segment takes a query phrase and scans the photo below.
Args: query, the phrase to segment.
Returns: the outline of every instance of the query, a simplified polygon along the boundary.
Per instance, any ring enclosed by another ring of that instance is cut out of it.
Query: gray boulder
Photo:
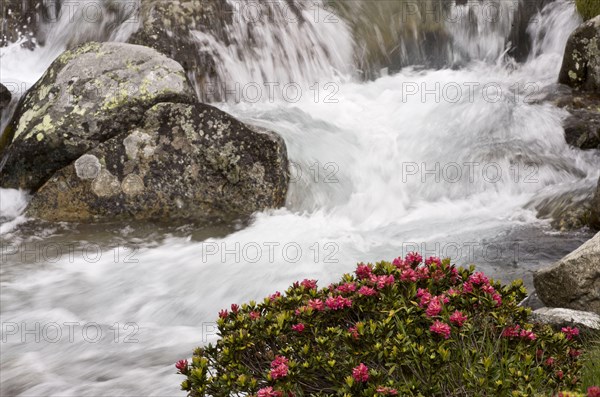
[[[599,179],[597,188],[594,196],[591,203],[591,215],[589,221],[589,226],[596,230],[600,230],[600,179]]]
[[[160,103],[146,112],[143,123],[100,144],[54,175],[34,196],[27,210],[28,215],[52,221],[87,221],[128,219],[149,220],[180,220],[208,222],[225,221],[246,217],[256,211],[283,206],[288,184],[288,168],[285,145],[281,138],[274,133],[247,126],[214,107],[202,104],[188,105],[184,104]]]
[[[600,92],[600,15],[588,21],[582,25],[571,34],[568,41],[562,66],[559,77],[559,82],[575,88],[579,88],[583,90]]]
[[[56,59],[43,76],[27,93],[21,101],[5,134],[8,138],[9,147],[0,147],[0,153],[6,165],[0,171],[0,186],[6,188],[17,188],[35,191],[44,184],[52,174],[66,166],[93,148],[141,122],[147,109],[160,102],[194,103],[195,96],[181,65],[150,48],[120,43],[88,43],[64,53]]]
[[[547,306],[594,312],[600,315],[600,232],[576,250],[552,266],[539,270],[534,276],[534,283],[538,296]]]
[[[561,308],[553,308],[543,307],[532,312],[531,320],[538,323],[550,325],[555,328],[560,328],[569,326],[593,330],[600,330],[600,316],[594,313],[574,310]]]

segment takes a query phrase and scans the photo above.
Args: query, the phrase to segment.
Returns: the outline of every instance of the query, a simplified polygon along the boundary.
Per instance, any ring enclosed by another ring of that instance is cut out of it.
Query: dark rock
[[[591,213],[589,221],[589,226],[596,230],[600,230],[600,179],[599,179],[597,188],[595,194],[591,203]]]
[[[4,85],[0,84],[0,112],[2,112],[10,103],[12,97],[11,93]]]
[[[600,92],[600,16],[599,16],[585,23],[572,33],[568,40],[562,67],[559,76],[559,82],[570,86],[576,88],[588,91]]]
[[[600,232],[579,248],[552,266],[540,270],[534,274],[534,285],[540,299],[549,307],[558,307],[592,312],[600,314]]]
[[[5,165],[0,171],[0,186],[7,188],[17,188],[35,191],[54,173],[101,143],[140,123],[147,109],[160,102],[194,103],[195,97],[182,67],[176,62],[149,48],[121,43],[88,43],[71,51],[67,51],[57,58],[39,81],[31,88],[20,102],[5,134],[11,144],[6,148],[0,146],[0,154]]]
[[[224,221],[247,217],[259,210],[283,206],[288,184],[288,169],[285,145],[281,138],[274,133],[246,126],[225,113],[208,105],[199,104],[193,105],[161,103],[149,110],[144,117],[144,123],[102,143],[54,175],[34,196],[27,210],[28,215],[51,221],[81,221],[127,219],[148,220],[182,220],[207,222]]]

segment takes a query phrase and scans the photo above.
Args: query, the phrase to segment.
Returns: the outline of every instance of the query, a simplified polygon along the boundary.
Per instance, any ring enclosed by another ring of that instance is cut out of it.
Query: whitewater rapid
[[[259,299],[302,278],[316,278],[323,286],[352,270],[356,262],[390,259],[416,249],[430,255],[451,256],[459,264],[477,263],[480,269],[506,281],[522,276],[529,282],[532,271],[566,254],[589,236],[585,233],[560,234],[551,230],[548,221],[536,218],[536,202],[580,189],[590,190],[598,180],[600,160],[597,153],[577,151],[566,144],[562,125],[566,112],[551,105],[534,102],[536,96],[555,83],[567,37],[580,21],[569,1],[553,2],[529,29],[534,40],[534,55],[522,66],[504,60],[498,43],[486,36],[485,55],[458,70],[421,70],[416,67],[369,82],[358,82],[347,70],[352,61],[352,37],[345,26],[310,26],[314,34],[304,39],[323,41],[336,49],[333,69],[323,61],[327,51],[299,70],[282,70],[286,65],[270,63],[258,73],[269,53],[257,51],[248,65],[235,57],[235,50],[215,42],[209,43],[227,60],[225,74],[239,77],[240,87],[276,81],[282,85],[298,82],[298,89],[268,97],[264,89],[259,101],[222,102],[215,105],[246,122],[272,129],[285,139],[292,164],[292,181],[286,207],[256,214],[249,224],[234,224],[220,228],[162,225],[125,225],[93,226],[29,223],[23,214],[28,198],[24,193],[0,188],[2,263],[0,270],[2,330],[2,361],[0,365],[1,394],[25,396],[182,396],[173,362],[190,356],[196,346],[216,338],[214,321],[219,310],[237,302]],[[13,46],[2,50],[2,83],[18,82],[28,88],[65,47],[65,37],[76,32],[63,30],[49,46],[32,52]],[[279,31],[274,26],[262,26],[265,47]],[[297,46],[301,30],[285,40]],[[463,45],[466,52],[481,53],[480,47]]]

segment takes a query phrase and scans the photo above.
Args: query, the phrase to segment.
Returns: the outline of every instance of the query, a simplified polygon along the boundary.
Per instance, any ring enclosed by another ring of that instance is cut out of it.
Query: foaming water
[[[401,73],[364,84],[339,78],[353,44],[346,33],[321,24],[299,27],[283,33],[278,24],[257,27],[259,45],[254,53],[236,54],[246,50],[201,38],[220,52],[226,73],[238,81],[262,83],[272,81],[334,82],[336,88],[328,99],[309,90],[293,101],[283,97],[257,103],[229,102],[216,104],[243,120],[275,130],[285,139],[293,165],[290,191],[286,208],[256,214],[250,224],[195,234],[187,228],[174,231],[158,227],[150,234],[135,225],[123,225],[111,232],[54,225],[42,230],[18,226],[27,197],[18,191],[0,190],[2,215],[12,220],[2,224],[3,263],[0,278],[3,330],[0,394],[31,396],[47,395],[100,396],[182,396],[172,363],[191,354],[195,346],[216,339],[214,319],[218,310],[232,303],[261,298],[301,278],[317,278],[322,286],[352,270],[354,263],[394,257],[416,249],[431,255],[451,256],[459,264],[477,263],[481,269],[505,281],[523,276],[530,285],[531,271],[564,255],[586,239],[586,233],[562,235],[550,232],[546,221],[536,219],[534,205],[544,198],[579,189],[590,190],[599,177],[599,154],[572,149],[565,143],[562,122],[567,114],[553,106],[531,102],[531,95],[555,82],[568,30],[579,22],[573,10],[564,1],[540,14],[557,27],[534,34],[537,55],[522,66],[496,63],[500,48],[494,44],[480,44],[492,54],[459,70],[420,71],[406,67]],[[265,50],[272,44],[280,57],[306,45],[306,40],[316,42],[312,60],[291,59],[300,69],[287,71],[284,61],[270,60]],[[271,41],[278,35],[285,35],[286,49]],[[325,53],[320,51],[334,42],[339,54]],[[1,71],[19,69],[9,59]],[[23,56],[46,56],[43,49]],[[40,76],[33,74],[21,78],[30,82]],[[25,237],[20,230],[36,230]]]

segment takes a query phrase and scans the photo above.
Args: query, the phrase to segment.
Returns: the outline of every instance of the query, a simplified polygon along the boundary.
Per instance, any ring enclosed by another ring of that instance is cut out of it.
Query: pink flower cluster
[[[462,327],[466,321],[467,321],[468,317],[460,311],[456,310],[450,317],[450,322],[458,326],[458,327]]]
[[[362,286],[359,290],[358,293],[359,295],[366,296],[372,296],[377,295],[377,291],[374,289],[370,287],[366,286]]]
[[[315,289],[317,288],[317,280],[312,280],[304,279],[300,284],[300,285],[308,290]]]
[[[182,374],[186,374],[187,373],[188,365],[188,361],[186,360],[179,360],[175,365],[175,366]]]
[[[367,366],[362,363],[355,367],[352,372],[352,376],[356,381],[361,382],[367,382],[369,378],[368,370],[369,370]]]
[[[579,329],[574,327],[563,327],[561,330],[565,335],[568,340],[572,340],[575,337],[579,335]]]
[[[587,389],[587,397],[600,397],[600,387],[596,386],[592,386]]]
[[[325,304],[329,309],[334,310],[340,310],[352,306],[352,302],[350,299],[340,296],[336,296],[334,297],[328,297],[326,300]]]
[[[302,333],[305,329],[305,325],[303,323],[299,323],[295,325],[294,325],[291,327],[293,331],[295,331],[299,333]]]
[[[378,388],[377,386],[376,392],[383,395],[396,396],[398,395],[398,391],[397,390],[392,388],[379,386]]]
[[[350,282],[343,284],[338,287],[337,286],[337,291],[341,293],[352,293],[356,291],[356,284],[353,282]]]
[[[517,338],[534,341],[537,337],[533,331],[523,329],[518,325],[514,326],[510,326],[504,329],[502,336],[508,338]]]
[[[262,388],[258,391],[257,396],[258,397],[281,397],[283,396],[282,392],[278,391],[275,391],[272,386],[271,388],[270,386],[268,387]]]
[[[285,357],[281,356],[276,356],[275,360],[271,362],[271,367],[270,376],[274,379],[279,379],[287,376],[289,369],[288,364],[289,360]]]
[[[359,265],[358,265],[356,270],[355,272],[357,276],[360,280],[369,279],[370,279],[373,269],[372,265],[369,265],[361,264]]]
[[[372,274],[370,277],[370,281],[378,288],[376,289],[382,289],[386,287],[387,286],[391,286],[395,283],[395,279],[393,275],[387,275],[377,276]]]
[[[449,339],[451,332],[451,328],[449,325],[438,320],[437,320],[431,325],[430,330],[431,332],[442,336],[446,339]]]

